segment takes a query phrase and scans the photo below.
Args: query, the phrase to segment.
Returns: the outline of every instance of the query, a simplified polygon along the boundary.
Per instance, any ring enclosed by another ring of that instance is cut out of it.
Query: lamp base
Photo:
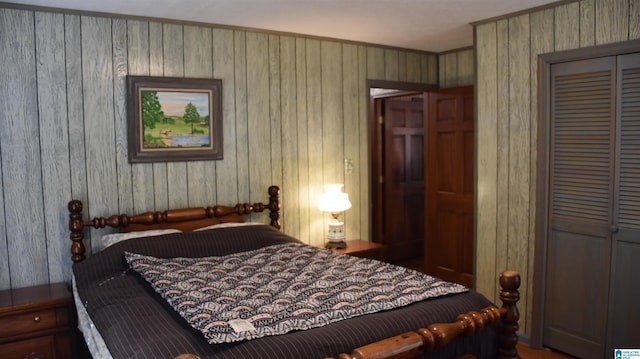
[[[327,240],[330,241],[341,241],[345,239],[344,224],[343,222],[337,221],[333,221],[328,223],[329,226],[327,236]]]
[[[325,245],[325,248],[330,249],[343,249],[347,248],[347,246],[346,242],[342,240],[343,241],[327,241]]]

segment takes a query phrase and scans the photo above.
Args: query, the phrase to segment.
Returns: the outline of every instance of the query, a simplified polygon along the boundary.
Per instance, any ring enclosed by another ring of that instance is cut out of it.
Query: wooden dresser
[[[66,359],[71,357],[70,340],[71,317],[73,313],[72,296],[65,283],[57,283],[24,288],[4,290],[0,291],[0,358],[7,359],[22,359],[26,358],[37,359]]]

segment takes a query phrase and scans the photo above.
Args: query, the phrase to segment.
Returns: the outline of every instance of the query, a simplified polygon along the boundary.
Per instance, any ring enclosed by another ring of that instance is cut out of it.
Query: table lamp
[[[331,213],[332,219],[329,223],[329,228],[327,236],[327,242],[325,247],[333,249],[336,248],[341,249],[346,247],[344,227],[344,223],[338,220],[338,217],[340,213],[350,208],[351,204],[348,197],[348,194],[342,192],[343,184],[328,184],[324,186],[325,192],[321,195],[318,206],[321,211]]]

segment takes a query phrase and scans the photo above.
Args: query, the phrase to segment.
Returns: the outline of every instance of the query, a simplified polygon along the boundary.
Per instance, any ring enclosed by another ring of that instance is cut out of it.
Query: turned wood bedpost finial
[[[279,220],[280,202],[279,204],[280,187],[273,185],[268,188],[269,200],[270,220],[270,225],[280,230],[281,226]]]
[[[68,203],[69,217],[70,238],[72,242],[71,249],[73,263],[77,263],[83,261],[85,258],[85,250],[83,242],[84,237],[83,232],[82,214],[83,206],[81,201],[77,200],[73,200]]]
[[[500,292],[500,298],[503,304],[501,310],[502,322],[501,326],[499,356],[500,359],[515,359],[519,358],[516,347],[518,338],[516,333],[519,327],[518,323],[519,317],[519,312],[516,304],[520,298],[518,289],[520,286],[520,275],[514,271],[505,271],[501,273],[499,281],[502,289]]]

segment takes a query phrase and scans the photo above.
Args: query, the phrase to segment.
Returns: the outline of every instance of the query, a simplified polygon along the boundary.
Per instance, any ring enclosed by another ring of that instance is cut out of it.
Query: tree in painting
[[[191,133],[193,136],[194,132],[194,124],[196,124],[200,122],[200,116],[195,105],[194,105],[190,101],[185,107],[185,112],[183,116],[183,120],[186,124],[190,124],[191,126]]]
[[[142,103],[141,102],[143,124],[145,128],[154,129],[156,124],[161,122],[165,117],[163,112],[157,95],[157,91],[142,91],[141,99]]]

